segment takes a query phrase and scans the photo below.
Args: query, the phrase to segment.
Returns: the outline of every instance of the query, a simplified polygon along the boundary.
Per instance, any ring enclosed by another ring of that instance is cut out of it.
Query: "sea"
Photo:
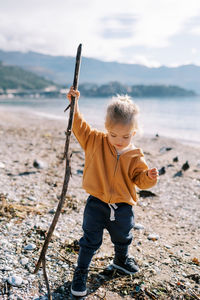
[[[175,138],[184,142],[200,145],[200,96],[188,97],[180,98],[182,97],[164,98],[137,98],[133,100],[140,107],[140,126],[144,134],[153,135],[157,134],[160,136]],[[66,120],[68,117],[68,113],[63,111],[68,106],[68,101],[65,97],[61,98],[27,98],[23,97],[23,98],[0,99],[0,107],[7,107],[11,110],[27,112],[41,116],[42,118],[61,119]],[[80,109],[86,120],[93,126],[100,129],[104,128],[104,119],[107,105],[111,99],[109,98],[96,98],[80,97],[79,102]]]

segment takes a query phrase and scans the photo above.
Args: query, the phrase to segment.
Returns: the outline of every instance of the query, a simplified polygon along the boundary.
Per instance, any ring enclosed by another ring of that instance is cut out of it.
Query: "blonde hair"
[[[107,108],[107,111],[105,121],[105,125],[106,129],[110,129],[115,125],[121,123],[119,124],[126,125],[131,125],[132,127],[135,131],[139,129],[138,126],[138,122],[139,108],[131,99],[128,95],[117,95],[117,97],[113,97],[110,103]]]

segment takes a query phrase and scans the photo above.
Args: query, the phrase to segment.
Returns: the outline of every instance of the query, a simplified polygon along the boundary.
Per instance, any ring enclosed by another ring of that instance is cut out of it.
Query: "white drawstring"
[[[119,207],[115,204],[108,204],[108,206],[109,206],[111,211],[110,214],[110,221],[115,221],[115,213],[114,209],[117,209]]]

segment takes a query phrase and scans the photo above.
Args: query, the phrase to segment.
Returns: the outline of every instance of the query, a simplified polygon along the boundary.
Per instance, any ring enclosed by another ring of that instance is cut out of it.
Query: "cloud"
[[[190,34],[196,35],[200,35],[200,26],[198,27],[192,28],[190,32],[192,33]]]
[[[184,55],[181,55],[181,61],[190,60],[191,50],[193,48],[199,51],[200,45],[195,41],[196,35],[200,34],[200,24],[198,20],[200,13],[200,0],[180,0],[167,0],[163,1],[157,0],[127,0],[116,2],[116,0],[59,0],[55,1],[51,0],[19,0],[16,2],[12,0],[0,0],[1,7],[0,14],[0,48],[6,50],[33,51],[55,55],[74,55],[74,54],[79,43],[83,42],[83,55],[100,59],[125,62],[142,62],[147,65],[151,64],[158,65],[162,63],[168,64],[177,61],[179,49],[175,46],[184,43]],[[192,40],[192,46],[187,42]]]
[[[195,48],[192,48],[191,51],[193,55],[196,55],[198,52],[199,51]]]
[[[129,63],[138,64],[144,65],[148,67],[160,67],[161,64],[157,61],[153,59],[147,55],[146,56],[144,55],[138,54],[134,54],[133,59],[132,57],[130,61],[129,62]]]
[[[102,20],[102,34],[103,38],[110,39],[128,39],[133,37],[134,33],[134,25],[137,21],[137,17],[127,13],[128,14],[120,14],[107,17],[103,17]]]

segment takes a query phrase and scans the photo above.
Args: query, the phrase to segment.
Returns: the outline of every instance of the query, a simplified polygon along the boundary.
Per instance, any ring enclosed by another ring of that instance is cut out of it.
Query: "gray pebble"
[[[36,276],[35,274],[30,274],[28,277],[28,279],[33,280],[35,280]]]
[[[166,264],[167,265],[171,263],[171,259],[169,258],[167,258],[163,260],[163,264]]]
[[[159,267],[155,266],[154,269],[155,270],[158,275],[161,271]]]
[[[29,196],[27,199],[31,201],[36,201],[37,199],[35,197]]]
[[[152,268],[150,268],[149,271],[150,273],[156,275],[157,274],[156,270],[155,270]]]
[[[3,168],[1,169],[5,168],[5,164],[1,162],[0,163],[0,168]]]
[[[27,265],[29,261],[29,259],[25,257],[20,260],[21,265]]]
[[[169,249],[173,248],[169,245],[164,245],[165,248]]]
[[[36,249],[36,245],[34,244],[29,244],[25,246],[24,249],[27,250],[32,250]]]
[[[2,266],[4,267],[0,268],[1,270],[6,271],[12,271],[12,267],[8,266]]]
[[[33,166],[38,169],[43,169],[47,168],[47,166],[46,162],[39,160],[35,159],[33,163]]]
[[[182,177],[183,175],[182,171],[181,170],[179,171],[176,173],[175,173],[173,177],[175,178],[176,177]]]
[[[152,241],[157,240],[159,239],[159,235],[152,233],[154,234],[149,234],[148,237],[149,240],[154,240]]]
[[[47,296],[43,296],[41,297],[32,299],[35,300],[48,300]]]
[[[139,230],[143,230],[144,228],[144,226],[143,225],[139,223],[135,223],[134,228],[134,229]]]
[[[10,285],[19,287],[20,286],[22,285],[23,279],[19,276],[14,275],[9,277],[8,278],[7,280]]]
[[[150,266],[149,263],[145,262],[144,261],[144,265],[143,263],[144,267],[149,267]]]
[[[78,174],[82,175],[83,174],[83,170],[78,169],[77,171],[77,175]]]

